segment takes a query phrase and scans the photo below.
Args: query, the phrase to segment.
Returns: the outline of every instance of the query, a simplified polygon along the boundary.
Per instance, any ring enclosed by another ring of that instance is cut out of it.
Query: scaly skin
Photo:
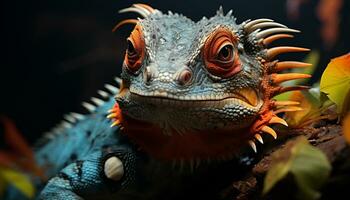
[[[256,152],[255,141],[263,142],[261,133],[265,132],[276,138],[277,134],[268,125],[278,123],[286,125],[286,121],[276,116],[280,111],[296,111],[298,102],[275,102],[272,97],[284,91],[301,88],[282,88],[279,84],[287,80],[310,77],[304,74],[277,74],[280,70],[296,67],[305,67],[309,64],[294,62],[279,62],[274,59],[278,54],[288,52],[308,51],[308,49],[293,47],[278,47],[269,49],[265,47],[274,40],[293,36],[286,34],[278,34],[285,32],[290,33],[299,32],[267,19],[262,19],[236,24],[236,20],[229,11],[225,16],[221,8],[211,19],[204,18],[196,23],[181,15],[169,13],[164,14],[157,10],[137,4],[134,7],[122,10],[122,12],[137,12],[145,18],[135,21],[129,20],[119,23],[117,28],[126,23],[137,23],[128,40],[129,46],[126,53],[122,74],[123,83],[120,92],[116,98],[117,103],[110,116],[124,128],[123,132],[135,143],[155,158],[162,160],[174,160],[190,162],[194,162],[207,159],[230,158],[234,156],[241,147],[249,143]],[[277,110],[281,107],[289,110]]]
[[[268,125],[278,123],[286,125],[285,121],[276,115],[281,112],[298,110],[296,102],[275,102],[272,97],[282,92],[304,88],[300,87],[283,88],[280,83],[288,80],[310,77],[302,74],[277,74],[282,70],[297,67],[305,67],[309,64],[296,62],[279,62],[273,59],[280,53],[306,51],[308,49],[289,47],[266,48],[270,43],[277,39],[293,37],[288,34],[296,31],[267,19],[248,21],[238,24],[230,12],[224,16],[222,8],[210,19],[204,18],[196,23],[181,15],[169,13],[165,14],[144,4],[135,4],[130,8],[124,9],[120,12],[138,12],[144,19],[129,19],[118,24],[115,29],[127,23],[136,23],[135,28],[128,39],[129,46],[126,53],[121,76],[122,82],[119,91],[111,86],[107,86],[114,95],[117,103],[104,92],[99,93],[108,100],[104,103],[97,99],[91,99],[98,107],[85,103],[85,106],[93,112],[85,117],[75,114],[66,117],[74,124],[64,123],[65,128],[57,128],[54,135],[46,135],[50,139],[36,152],[38,163],[42,166],[48,166],[47,176],[52,177],[41,193],[38,199],[141,199],[152,198],[151,193],[157,193],[165,182],[156,177],[170,177],[166,180],[181,186],[183,176],[173,170],[169,165],[168,160],[197,166],[204,160],[228,160],[235,156],[239,150],[248,143],[256,151],[255,141],[262,142],[262,133],[267,133],[276,138],[278,134]]]

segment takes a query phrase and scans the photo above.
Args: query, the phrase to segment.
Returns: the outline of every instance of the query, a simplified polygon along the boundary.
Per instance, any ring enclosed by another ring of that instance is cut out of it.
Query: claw
[[[296,52],[303,52],[310,51],[310,49],[298,47],[282,46],[281,47],[277,47],[271,48],[267,50],[267,58],[271,60],[272,59],[278,55],[283,53]]]
[[[255,137],[262,145],[264,143],[261,135],[259,134],[255,134],[254,138]]]
[[[117,114],[116,113],[112,113],[108,115],[107,118],[109,119],[117,117]]]
[[[116,126],[120,124],[120,122],[121,121],[117,120],[116,121],[112,123],[111,127],[112,127]]]
[[[248,142],[251,147],[255,153],[257,153],[257,149],[255,144],[254,141],[250,140]]]
[[[310,78],[312,76],[308,74],[294,73],[289,73],[287,74],[275,74],[271,75],[272,80],[274,84],[278,84],[283,82],[291,80],[298,79]]]
[[[271,135],[271,137],[272,135],[274,139],[277,139],[277,133],[271,128],[267,126],[263,126],[265,127],[262,127],[261,131],[262,131]]]
[[[276,116],[277,117],[272,117],[270,121],[268,122],[271,124],[281,124],[288,127],[288,123],[283,119]]]

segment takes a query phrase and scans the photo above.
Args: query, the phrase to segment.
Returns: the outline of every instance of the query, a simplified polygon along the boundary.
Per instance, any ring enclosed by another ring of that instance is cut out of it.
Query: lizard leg
[[[52,178],[45,187],[39,196],[40,200],[46,199],[69,200],[91,199],[101,198],[102,195],[111,196],[122,188],[127,186],[134,179],[136,160],[136,155],[130,148],[112,147],[107,147],[102,150],[96,151],[88,156],[86,159],[80,160],[70,164],[59,172],[58,175]]]

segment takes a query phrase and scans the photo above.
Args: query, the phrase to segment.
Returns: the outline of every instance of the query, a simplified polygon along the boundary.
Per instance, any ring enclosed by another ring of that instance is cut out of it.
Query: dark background
[[[132,27],[123,27],[116,34],[110,31],[116,23],[123,19],[137,16],[133,14],[117,14],[118,10],[143,1],[99,0],[76,0],[44,1],[40,0],[24,1],[15,0],[1,3],[1,45],[2,51],[1,55],[0,90],[1,94],[0,113],[13,119],[26,138],[31,143],[44,132],[47,131],[62,119],[63,114],[70,112],[84,112],[84,109],[80,106],[81,102],[95,95],[97,90],[103,88],[104,83],[112,82],[114,76],[120,73],[125,46],[125,39]],[[345,0],[341,13],[340,35],[336,44],[331,48],[325,49],[320,38],[320,22],[315,13],[318,1],[307,1],[300,9],[300,17],[295,20],[288,19],[286,12],[286,2],[282,0],[246,0],[242,1],[226,0],[217,1],[185,0],[166,1],[162,0],[145,2],[153,7],[163,11],[171,10],[185,15],[196,21],[203,16],[211,17],[221,4],[225,11],[232,9],[239,23],[247,19],[264,18],[271,18],[288,26],[303,31],[289,44],[321,50],[321,58],[317,72],[311,82],[317,80],[329,61],[329,59],[349,52],[350,45],[349,1]]]

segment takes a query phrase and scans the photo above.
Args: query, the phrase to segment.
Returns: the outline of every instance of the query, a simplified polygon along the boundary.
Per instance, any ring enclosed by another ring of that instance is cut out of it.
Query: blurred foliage
[[[320,92],[318,87],[310,89],[306,91],[294,91],[288,100],[300,102],[301,111],[289,112],[285,114],[285,118],[287,122],[291,128],[301,128],[311,124],[322,119],[336,119],[337,117],[336,113],[332,112],[328,109],[334,104],[324,94]]]
[[[41,178],[45,180],[43,172],[35,163],[34,154],[32,150],[20,133],[20,132],[15,125],[9,118],[0,115],[0,120],[4,127],[4,136],[3,134],[4,141],[9,148],[5,151],[6,150],[0,150],[0,197],[4,195],[5,191],[11,186],[12,186],[22,193],[26,197],[30,198],[34,197],[35,191],[34,185],[31,181],[28,176],[30,175],[34,175]]]
[[[321,92],[326,93],[330,100],[334,102],[337,106],[337,111],[341,119],[350,109],[350,53],[331,60],[324,72],[321,78],[320,87]]]
[[[285,178],[288,174],[292,174],[294,182],[298,188],[295,198],[297,199],[308,200],[318,199],[321,195],[318,191],[329,177],[331,169],[331,165],[322,151],[317,148],[310,145],[305,137],[301,137],[293,141],[288,142],[285,148],[275,152],[272,156],[272,165],[265,178],[264,183],[263,194],[267,194],[278,183]]]
[[[0,166],[11,167],[15,166],[29,173],[39,177],[45,179],[43,171],[37,165],[34,157],[34,153],[32,149],[29,145],[25,140],[20,132],[15,125],[13,121],[8,118],[4,116],[0,116],[0,120],[4,127],[4,134],[3,138],[8,147],[6,151],[4,150],[0,150]]]
[[[35,188],[28,177],[22,173],[13,169],[8,168],[0,167],[0,197],[1,197],[5,194],[6,188],[10,185],[11,185],[20,191],[25,197],[29,198],[29,199],[34,197],[35,193]]]
[[[343,133],[346,140],[350,145],[350,114],[349,112],[343,121]]]

